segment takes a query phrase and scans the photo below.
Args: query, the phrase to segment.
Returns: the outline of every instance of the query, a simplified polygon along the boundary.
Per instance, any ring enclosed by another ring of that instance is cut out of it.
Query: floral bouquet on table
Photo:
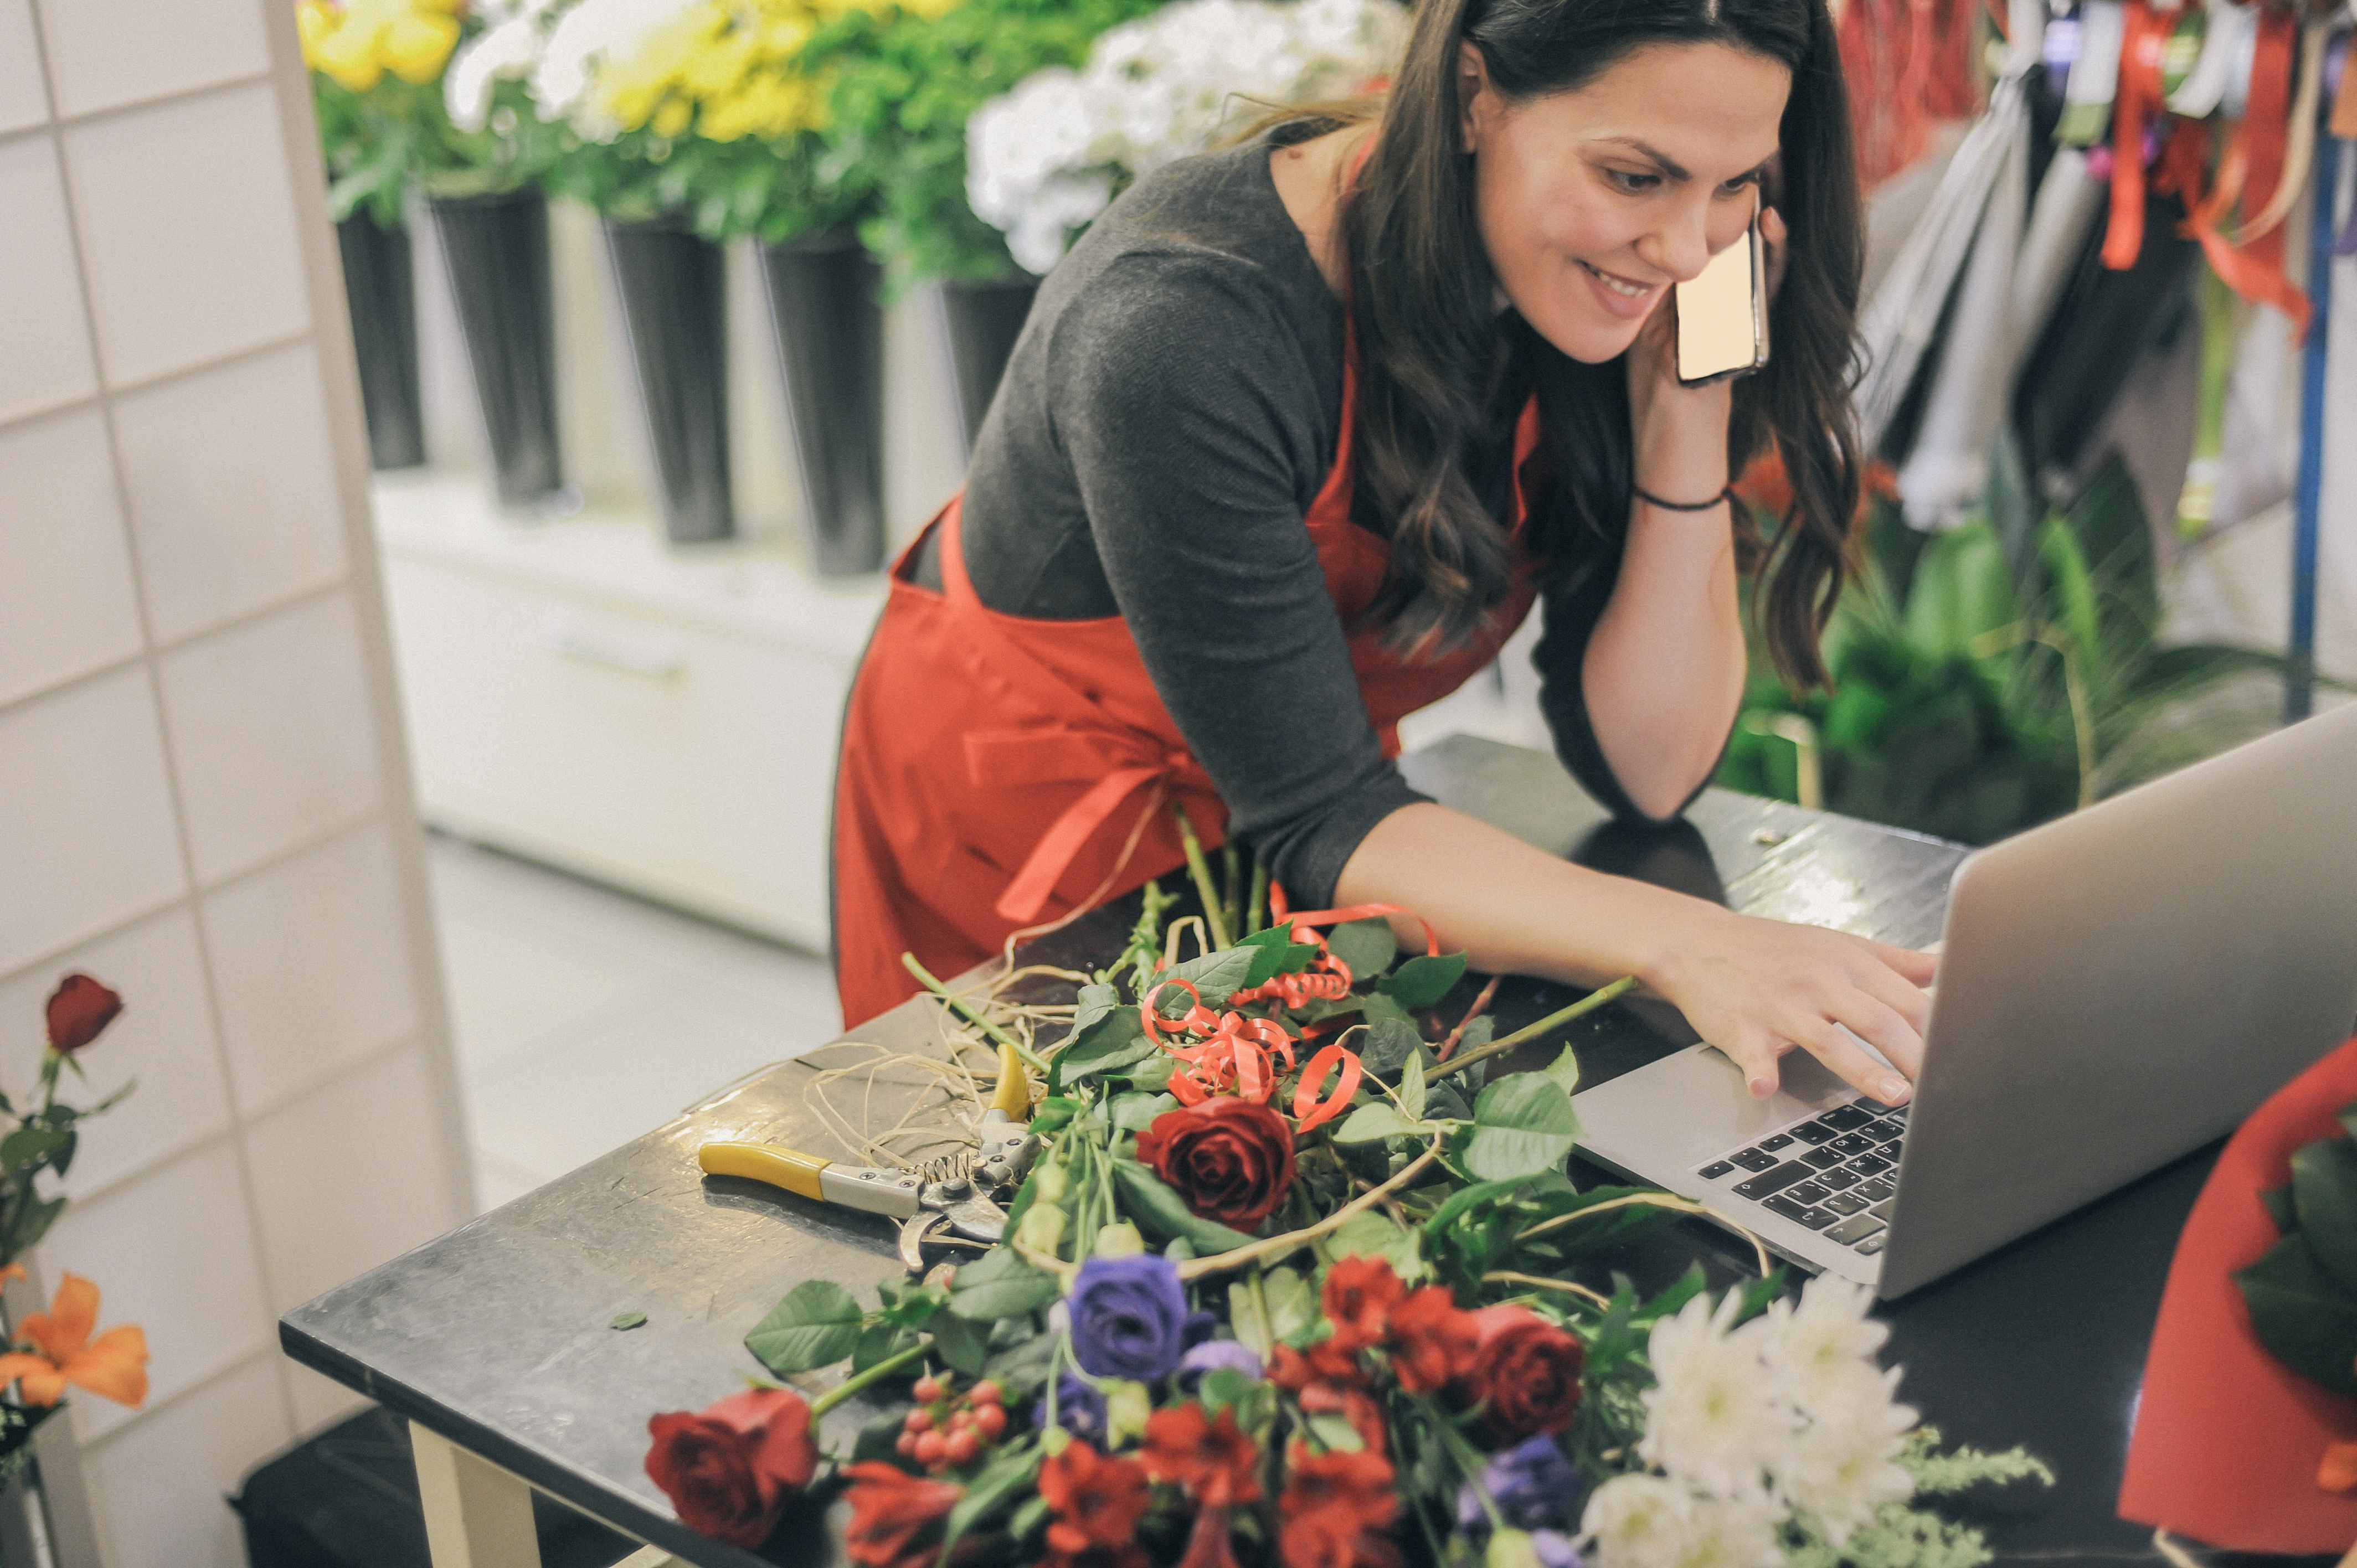
[[[1062,1568],[1388,1568],[1409,1562],[1508,1568],[1759,1568],[1985,1561],[1978,1536],[1913,1506],[1918,1496],[2043,1470],[2025,1455],[1939,1455],[1874,1359],[1885,1335],[1853,1286],[1821,1279],[1792,1303],[1777,1274],[1712,1299],[1699,1268],[1650,1301],[1616,1275],[1598,1288],[1574,1277],[1602,1248],[1698,1208],[1666,1193],[1570,1182],[1576,1058],[1485,1081],[1487,1065],[1629,989],[1618,982],[1527,1028],[1493,1039],[1486,987],[1465,1014],[1424,1022],[1465,980],[1464,955],[1398,954],[1387,906],[1290,915],[1263,879],[1222,896],[1187,833],[1205,915],[1160,929],[1167,902],[1151,885],[1127,950],[1053,1010],[932,987],[947,1009],[1045,1080],[1030,1122],[1037,1146],[1007,1210],[1006,1240],[974,1262],[881,1282],[873,1311],[833,1281],[802,1283],[748,1337],[748,1348],[781,1379],[849,1361],[850,1375],[812,1404],[778,1384],[653,1422],[648,1468],[694,1529],[757,1547],[818,1471],[814,1417],[855,1393],[913,1377],[909,1403],[866,1426],[830,1482],[848,1498],[847,1552],[864,1568],[996,1563]]]
[[[707,239],[723,240],[751,233],[766,242],[784,242],[849,220],[869,194],[865,184],[821,163],[819,133],[830,123],[830,70],[805,70],[805,56],[850,23],[896,12],[895,0],[582,0],[557,13],[544,0],[526,0],[510,23],[485,37],[492,70],[526,77],[537,114],[569,129],[576,147],[558,176],[562,186],[605,214],[626,222],[679,215]],[[910,0],[916,14],[932,16],[956,0]],[[466,75],[475,62],[469,55],[453,79]]]
[[[44,1197],[36,1184],[43,1170],[62,1178],[75,1155],[81,1121],[111,1108],[131,1091],[128,1084],[95,1105],[79,1109],[56,1098],[62,1069],[84,1077],[79,1056],[123,1010],[120,995],[84,973],[67,974],[48,1001],[39,1105],[23,1110],[0,1093],[0,1118],[12,1124],[0,1140],[0,1283],[27,1278],[19,1257],[44,1238],[67,1205],[64,1196]],[[28,1458],[36,1431],[59,1410],[69,1383],[135,1407],[145,1398],[147,1351],[142,1329],[119,1326],[93,1338],[100,1293],[89,1280],[64,1273],[48,1311],[28,1313],[15,1326],[0,1356],[0,1387],[13,1385],[13,1393],[0,1398],[0,1482],[5,1482]]]
[[[501,87],[492,75],[477,71],[468,93],[452,92],[444,77],[464,38],[479,42],[506,11],[499,3],[470,15],[461,0],[301,0],[296,14],[306,62],[313,73],[315,101],[329,176],[331,215],[339,221],[364,206],[383,229],[404,228],[404,202],[413,185],[432,196],[485,195],[516,189],[539,178],[559,153],[559,133],[533,117],[518,83]],[[545,12],[554,0],[523,0],[528,8]],[[452,113],[461,102],[472,105],[470,113]]]
[[[1048,66],[974,111],[968,122],[967,194],[974,214],[1006,234],[1008,249],[1025,269],[1044,275],[1123,187],[1174,159],[1208,149],[1234,121],[1276,106],[1380,91],[1405,45],[1409,14],[1396,0],[1181,0],[1150,16],[1111,29],[1096,41],[1082,70]]]

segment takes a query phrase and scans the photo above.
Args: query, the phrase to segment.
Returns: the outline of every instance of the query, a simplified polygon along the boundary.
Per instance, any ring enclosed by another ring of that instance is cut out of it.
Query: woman
[[[967,488],[904,559],[850,703],[836,802],[837,970],[847,1019],[860,1020],[909,994],[903,950],[946,974],[996,951],[1008,934],[1134,886],[1181,863],[1170,800],[1205,831],[1251,843],[1301,908],[1382,901],[1418,911],[1478,967],[1593,985],[1632,972],[1771,1093],[1781,1051],[1803,1047],[1877,1100],[1898,1104],[1909,1088],[1842,1033],[1846,1025],[1910,1078],[1919,1061],[1932,960],[1841,933],[1738,916],[1705,901],[1568,865],[1411,791],[1394,765],[1396,720],[1468,679],[1544,596],[1543,699],[1564,762],[1620,816],[1668,820],[1707,781],[1736,714],[1745,671],[1727,476],[1771,436],[1785,456],[1796,499],[1753,595],[1769,650],[1791,678],[1823,680],[1816,642],[1836,593],[1859,481],[1846,386],[1861,241],[1846,104],[1825,0],[1426,0],[1377,127],[1314,116],[1156,173],[1116,201],[1043,285],[975,449]],[[1675,381],[1667,289],[1743,234],[1772,168],[1781,186],[1762,225],[1780,273],[1770,367],[1747,380],[1691,390]]]

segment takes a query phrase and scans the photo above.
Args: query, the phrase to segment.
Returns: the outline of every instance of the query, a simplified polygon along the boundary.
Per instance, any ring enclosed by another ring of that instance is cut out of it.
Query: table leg
[[[528,1486],[522,1480],[413,1421],[410,1429],[433,1568],[542,1568]]]

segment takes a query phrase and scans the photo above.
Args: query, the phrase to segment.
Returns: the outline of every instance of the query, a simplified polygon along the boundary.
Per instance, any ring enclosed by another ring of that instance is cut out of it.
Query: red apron
[[[996,954],[1010,933],[1123,894],[1184,864],[1183,849],[1168,802],[1183,803],[1207,847],[1224,843],[1226,809],[1159,698],[1124,619],[1044,620],[997,613],[979,601],[963,564],[958,499],[928,526],[941,531],[942,593],[906,580],[916,545],[894,565],[887,605],[849,697],[834,799],[834,953],[844,1018],[854,1026],[903,1001],[919,988],[900,960],[909,951],[944,978]],[[1384,646],[1379,629],[1356,629],[1349,642],[1361,695],[1386,757],[1398,755],[1397,721],[1448,693],[1489,662],[1527,614],[1536,594],[1524,526],[1540,432],[1535,398],[1516,424],[1512,526],[1518,549],[1511,593],[1471,644],[1433,661],[1409,661]],[[1347,366],[1336,461],[1305,519],[1343,626],[1357,628],[1387,575],[1390,543],[1351,521],[1354,376]]]

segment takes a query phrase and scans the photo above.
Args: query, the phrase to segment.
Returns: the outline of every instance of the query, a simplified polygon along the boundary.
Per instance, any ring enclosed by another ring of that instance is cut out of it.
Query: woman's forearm
[[[1463,949],[1477,971],[1519,973],[1590,987],[1632,972],[1649,983],[1698,927],[1726,914],[1715,905],[1652,886],[1594,871],[1557,859],[1485,822],[1435,803],[1422,802],[1400,808],[1376,825],[1347,863],[1336,886],[1338,904],[1392,903],[1430,920],[1445,950]]]
[[[1637,502],[1614,591],[1591,637],[1582,667],[1583,695],[1598,747],[1631,800],[1651,817],[1667,818],[1704,782],[1718,757],[1740,701],[1747,660],[1740,624],[1732,535],[1726,505],[1689,515]]]

